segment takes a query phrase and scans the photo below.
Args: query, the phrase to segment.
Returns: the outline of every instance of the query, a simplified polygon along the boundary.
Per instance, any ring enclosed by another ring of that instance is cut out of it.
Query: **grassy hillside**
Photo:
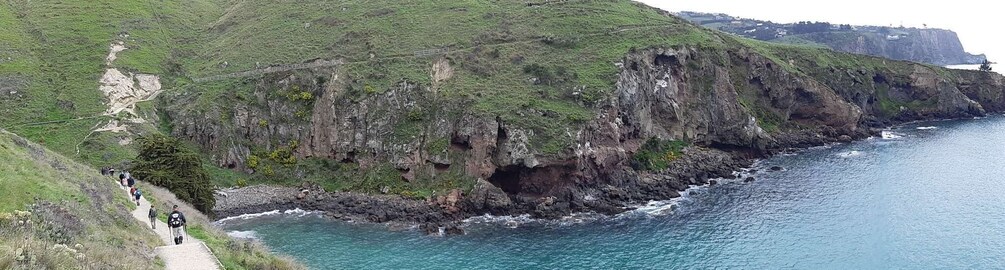
[[[724,46],[719,36],[647,7],[628,1],[549,1],[536,4],[520,1],[425,1],[402,3],[395,1],[358,1],[335,3],[319,1],[297,2],[271,1],[253,4],[243,1],[233,2],[221,19],[210,26],[209,32],[217,34],[199,59],[186,67],[192,77],[211,76],[272,65],[304,62],[315,58],[344,59],[348,62],[344,67],[352,81],[350,88],[360,90],[363,96],[379,95],[402,81],[428,86],[433,83],[429,71],[435,59],[445,55],[455,67],[452,79],[436,87],[444,103],[468,104],[477,113],[500,116],[503,120],[535,131],[534,144],[549,153],[559,152],[570,143],[565,128],[593,118],[592,104],[606,97],[613,87],[618,67],[614,64],[633,48],[689,45]],[[182,86],[183,92],[199,93],[193,109],[207,111],[214,106],[233,107],[229,101],[252,100],[256,77]],[[541,83],[527,83],[532,76],[549,80]],[[528,112],[529,110],[548,111],[548,117]],[[405,137],[413,133],[404,128]]]
[[[321,1],[173,0],[161,1],[9,0],[0,6],[0,22],[10,26],[0,37],[0,82],[9,82],[0,93],[0,126],[56,151],[95,166],[118,164],[136,156],[134,145],[120,145],[128,134],[90,131],[112,119],[127,119],[127,115],[103,116],[105,98],[97,88],[110,42],[123,41],[126,47],[112,66],[126,72],[139,72],[161,75],[167,98],[141,104],[141,116],[149,122],[131,127],[131,134],[178,132],[177,125],[208,121],[184,127],[199,133],[216,145],[203,145],[209,160],[219,160],[231,146],[248,147],[244,162],[254,156],[262,161],[260,172],[252,177],[221,168],[210,168],[218,185],[233,185],[239,182],[295,184],[312,179],[337,189],[374,192],[390,182],[400,186],[400,171],[385,162],[372,166],[292,157],[301,143],[290,132],[310,128],[313,108],[333,70],[311,71],[305,70],[205,81],[200,78],[323,59],[346,61],[339,67],[347,94],[338,98],[357,102],[379,98],[404,83],[432,92],[413,104],[389,134],[381,134],[380,144],[403,145],[419,140],[427,152],[447,152],[451,137],[428,135],[437,128],[430,120],[433,115],[470,115],[494,119],[530,133],[528,146],[544,157],[566,155],[576,139],[573,133],[594,117],[614,90],[624,55],[649,48],[688,48],[708,59],[710,65],[729,65],[730,53],[753,51],[801,78],[815,77],[849,100],[872,93],[871,82],[877,74],[908,74],[915,64],[834,52],[797,38],[789,42],[800,45],[773,44],[744,39],[696,26],[658,10],[628,0],[529,1]],[[464,178],[461,166],[401,187],[423,193],[470,185],[473,179]],[[764,129],[773,132],[785,128],[782,117],[753,105],[750,109]],[[878,99],[883,115],[892,116],[902,107],[930,106],[890,98],[881,92]],[[450,66],[451,79],[435,81],[432,69],[444,61]],[[251,114],[252,127],[235,128],[237,109]],[[741,98],[756,99],[759,92],[739,87]],[[255,141],[239,131],[269,137]],[[731,70],[736,78],[746,77],[745,70]],[[370,109],[371,114],[388,114],[384,108]],[[890,76],[890,81],[904,82],[906,78]],[[167,119],[169,111],[182,119]]]
[[[146,269],[159,267],[150,255],[161,242],[153,233],[134,221],[129,212],[134,206],[111,178],[101,177],[94,169],[77,163],[5,131],[0,131],[0,173],[0,236],[0,269],[64,269],[71,266],[79,266],[83,269]]]
[[[132,152],[118,150],[100,154],[89,151],[77,151],[82,144],[96,144],[98,149],[107,147],[118,148],[112,139],[89,136],[91,130],[113,118],[100,115],[105,111],[107,98],[98,89],[98,81],[105,69],[104,63],[112,41],[123,41],[129,49],[120,53],[113,66],[123,72],[169,74],[176,69],[173,61],[181,55],[190,54],[190,46],[195,46],[201,32],[198,27],[206,24],[218,10],[212,1],[131,1],[99,0],[43,1],[9,0],[0,4],[0,21],[4,27],[0,37],[0,58],[12,58],[0,64],[0,82],[6,82],[0,100],[0,126],[56,151],[84,160],[93,165],[102,165],[116,163],[128,158]],[[170,76],[164,76],[165,88],[173,85]]]
[[[151,256],[154,247],[163,245],[162,241],[146,227],[135,221],[129,212],[135,208],[113,178],[100,176],[96,170],[55,153],[8,132],[0,130],[0,176],[0,238],[0,269],[155,269],[164,267]],[[170,209],[170,205],[182,205],[190,220],[190,234],[206,242],[228,269],[301,269],[302,267],[288,259],[277,257],[259,244],[231,238],[221,231],[213,227],[208,219],[164,189],[144,186],[148,198],[160,209]],[[162,219],[166,219],[166,211],[161,211]]]

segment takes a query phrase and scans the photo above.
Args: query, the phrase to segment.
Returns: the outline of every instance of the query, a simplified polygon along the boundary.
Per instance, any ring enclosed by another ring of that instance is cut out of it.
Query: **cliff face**
[[[671,198],[690,185],[704,184],[713,177],[734,177],[732,172],[755,158],[789,147],[802,147],[866,137],[875,132],[872,128],[910,120],[976,116],[1005,109],[1003,81],[1001,75],[971,71],[951,71],[922,65],[808,49],[804,51],[737,45],[729,48],[657,47],[629,51],[618,61],[615,87],[606,98],[592,106],[593,118],[564,130],[572,144],[556,153],[548,153],[531,142],[537,134],[513,121],[475,111],[470,103],[440,95],[436,86],[453,80],[449,71],[463,59],[431,59],[430,84],[402,81],[384,93],[368,93],[352,86],[353,77],[341,68],[288,72],[268,76],[257,83],[254,97],[233,106],[222,106],[210,112],[189,110],[183,105],[191,102],[183,94],[169,97],[175,136],[189,138],[216,155],[219,165],[262,175],[262,164],[250,168],[248,160],[254,149],[261,153],[289,151],[296,160],[339,163],[331,169],[293,169],[290,173],[301,179],[311,179],[310,174],[335,174],[360,184],[348,190],[409,194],[409,188],[434,187],[444,192],[455,187],[465,190],[465,207],[451,208],[452,214],[489,212],[499,214],[530,213],[547,218],[578,211],[618,212],[628,202]],[[632,162],[647,140],[677,140],[691,144],[659,170],[641,170]],[[316,97],[307,101],[288,97],[293,88]],[[531,113],[549,115],[546,110],[527,110]],[[375,184],[368,182],[373,177],[384,177]],[[348,168],[354,171],[347,175],[340,173]]]
[[[950,30],[938,29],[915,29],[911,28],[887,35],[878,33],[862,32],[828,32],[798,35],[796,37],[822,44],[839,51],[870,55],[897,60],[904,60],[943,66],[957,64],[978,64],[986,58],[982,55],[974,55],[966,52],[956,33]]]

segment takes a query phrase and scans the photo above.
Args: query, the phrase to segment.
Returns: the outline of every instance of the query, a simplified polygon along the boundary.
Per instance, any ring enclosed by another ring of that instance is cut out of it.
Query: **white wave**
[[[679,201],[678,199],[670,199],[672,200],[656,201],[651,201],[645,205],[641,206],[630,212],[639,213],[644,214],[650,216],[659,216],[669,214],[676,209]]]
[[[903,135],[901,134],[895,133],[891,131],[887,131],[885,130],[881,132],[881,135],[883,139],[898,139],[903,137]]]
[[[496,216],[489,214],[484,214],[486,215],[471,217],[466,219],[461,222],[471,224],[475,224],[498,223],[510,228],[514,228],[519,227],[519,225],[530,223],[536,221],[529,214],[525,214],[517,216]]]
[[[864,154],[863,152],[853,150],[851,151],[850,151],[838,153],[836,155],[843,158],[848,158],[860,156]]]
[[[923,127],[918,127],[915,129],[920,130],[932,130],[937,129],[937,127],[931,126],[927,126]]]
[[[267,216],[280,215],[280,214],[298,217],[301,217],[313,214],[321,213],[317,211],[308,211],[297,208],[295,209],[282,211],[276,210],[259,213],[246,214],[242,215],[224,218],[216,221],[215,224],[221,224],[225,223],[229,221],[240,220],[245,220],[263,217]]]
[[[282,213],[278,210],[275,210],[266,212],[259,213],[245,214],[237,216],[229,217],[218,220],[216,223],[223,223],[228,221],[237,220],[244,220],[261,217],[281,214]]]
[[[226,233],[228,235],[235,238],[248,239],[257,239],[257,233],[254,231],[230,231]]]

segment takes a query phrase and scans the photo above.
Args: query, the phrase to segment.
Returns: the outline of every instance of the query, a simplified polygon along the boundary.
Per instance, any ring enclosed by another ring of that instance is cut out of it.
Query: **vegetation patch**
[[[138,178],[156,185],[169,189],[181,199],[192,204],[202,212],[211,213],[216,201],[213,193],[213,186],[208,174],[203,168],[203,164],[200,155],[191,149],[185,146],[176,139],[162,135],[155,134],[139,138],[140,150],[132,168],[132,173]]]
[[[691,145],[685,141],[673,140],[666,140],[653,137],[647,140],[633,156],[631,163],[632,167],[637,170],[652,171],[661,171],[667,169],[671,161],[681,157],[683,149]]]

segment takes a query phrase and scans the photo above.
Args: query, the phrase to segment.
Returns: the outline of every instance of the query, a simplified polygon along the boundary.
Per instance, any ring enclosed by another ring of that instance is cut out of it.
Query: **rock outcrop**
[[[258,80],[247,98],[207,110],[185,106],[193,97],[183,93],[167,98],[175,136],[187,138],[209,151],[220,166],[267,175],[271,169],[251,160],[267,160],[286,169],[289,181],[337,182],[340,189],[299,200],[266,202],[253,207],[223,207],[217,214],[224,216],[274,208],[296,207],[379,222],[400,221],[438,224],[485,213],[500,215],[528,213],[536,217],[555,218],[575,212],[619,213],[633,203],[677,197],[687,186],[707,184],[710,178],[735,178],[733,172],[751,164],[752,160],[790,148],[849,141],[875,135],[877,128],[913,120],[978,116],[1005,109],[1004,88],[1001,75],[971,71],[951,71],[920,64],[844,54],[821,49],[757,47],[723,38],[723,46],[656,46],[629,50],[616,64],[613,87],[598,101],[578,103],[592,112],[591,118],[547,130],[516,118],[508,118],[479,109],[472,99],[452,97],[439,92],[460,75],[454,66],[464,59],[430,59],[427,82],[402,80],[383,90],[359,82],[367,79],[340,67],[275,73]],[[658,153],[666,165],[648,169],[638,167],[638,154],[649,140],[687,143],[680,151]],[[522,108],[518,115],[555,113],[545,108]],[[559,143],[541,144],[543,137]],[[541,83],[540,78],[530,78],[527,83]],[[387,195],[367,195],[340,190]]]

